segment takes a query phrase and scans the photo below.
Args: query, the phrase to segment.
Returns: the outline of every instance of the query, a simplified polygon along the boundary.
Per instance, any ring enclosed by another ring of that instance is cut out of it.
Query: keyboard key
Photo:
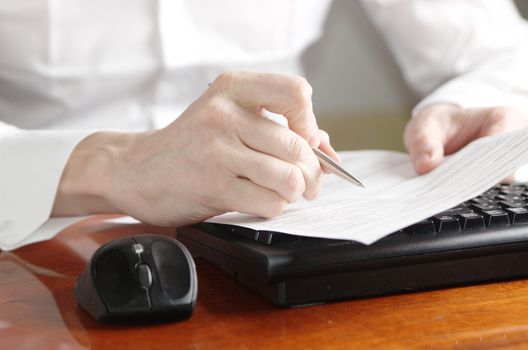
[[[528,209],[523,207],[514,207],[512,208],[508,208],[504,210],[507,212],[511,223],[513,224],[517,224],[528,223]]]
[[[272,242],[273,236],[273,232],[267,231],[258,231],[257,230],[258,234],[256,238],[257,241],[265,244],[268,245]]]
[[[238,226],[231,226],[230,228],[231,232],[250,239],[253,240],[257,240],[259,233],[260,232],[249,228]]]
[[[479,214],[472,212],[469,212],[465,213],[461,213],[457,215],[460,220],[460,224],[463,230],[467,231],[470,230],[476,230],[485,228],[485,224],[483,216]]]
[[[514,202],[517,201],[524,201],[524,197],[522,195],[514,194],[504,195],[502,194],[497,196],[497,199],[501,200]]]
[[[454,207],[447,210],[437,215],[454,215],[463,212],[472,212],[472,210],[467,207],[463,205],[459,205],[459,206]]]
[[[484,205],[489,204],[495,204],[496,202],[496,200],[492,197],[479,196],[471,200],[470,202],[474,204],[480,204]]]
[[[485,210],[481,212],[483,214],[486,225],[487,226],[497,226],[508,225],[509,223],[509,217],[507,213],[505,211],[501,210]]]
[[[404,232],[412,234],[430,234],[435,233],[435,227],[433,221],[429,219],[418,222],[404,229]]]
[[[304,240],[309,240],[314,238],[302,236],[288,234],[279,232],[269,231],[258,231],[258,235],[255,239],[256,241],[266,245],[272,245],[277,243],[294,242],[298,242]],[[329,242],[332,240],[328,240]]]
[[[499,194],[499,189],[491,189],[487,191],[482,194],[482,196],[495,196]]]
[[[503,200],[498,202],[503,206],[507,208],[514,207],[523,207],[528,206],[528,203],[527,203],[523,201],[509,201]]]
[[[505,195],[522,195],[525,190],[524,188],[510,188],[506,189],[502,189],[500,190],[500,194]]]
[[[455,215],[437,215],[432,218],[435,224],[435,229],[437,233],[457,232],[461,231],[459,220]]]
[[[472,208],[478,211],[483,211],[496,210],[501,209],[501,206],[499,204],[495,203],[491,203],[487,204],[482,203],[480,204],[472,204],[471,207]]]

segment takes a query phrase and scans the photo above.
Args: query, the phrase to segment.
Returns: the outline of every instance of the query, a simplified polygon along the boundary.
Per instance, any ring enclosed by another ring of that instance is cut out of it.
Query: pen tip
[[[350,176],[350,180],[359,187],[366,188],[366,186],[360,181],[356,178],[351,176]]]

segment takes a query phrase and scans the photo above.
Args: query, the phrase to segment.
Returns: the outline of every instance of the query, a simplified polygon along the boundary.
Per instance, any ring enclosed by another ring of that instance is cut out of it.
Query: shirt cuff
[[[0,173],[0,234],[0,250],[13,250],[23,245],[52,238],[56,233],[48,230],[46,234],[36,234],[36,230],[40,227],[49,219],[62,173],[70,155],[77,144],[94,131],[75,131],[18,130],[0,134],[0,159],[3,169]]]

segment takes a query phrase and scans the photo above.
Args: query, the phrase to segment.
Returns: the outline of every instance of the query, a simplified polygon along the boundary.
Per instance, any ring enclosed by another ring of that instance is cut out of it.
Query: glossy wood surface
[[[154,228],[142,225],[119,225],[103,222],[104,217],[95,217],[74,225],[52,240],[25,247],[13,252],[0,254],[0,349],[290,349],[355,349],[468,348],[473,349],[494,348],[528,348],[528,281],[516,281],[335,303],[326,305],[289,309],[277,308],[206,261],[198,259],[199,289],[198,303],[194,314],[190,320],[178,323],[118,326],[98,324],[76,304],[73,291],[76,278],[98,246],[112,239],[130,234],[147,233],[173,234],[173,230]]]

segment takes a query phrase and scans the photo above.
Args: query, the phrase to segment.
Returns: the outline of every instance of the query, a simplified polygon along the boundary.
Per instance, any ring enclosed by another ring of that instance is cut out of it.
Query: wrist
[[[119,180],[116,175],[120,173],[119,169],[123,155],[129,147],[135,134],[114,132],[97,132],[87,137],[76,146],[69,158],[64,170],[59,184],[53,209],[52,216],[67,216],[103,213],[118,213],[122,212],[114,205],[114,195]]]

